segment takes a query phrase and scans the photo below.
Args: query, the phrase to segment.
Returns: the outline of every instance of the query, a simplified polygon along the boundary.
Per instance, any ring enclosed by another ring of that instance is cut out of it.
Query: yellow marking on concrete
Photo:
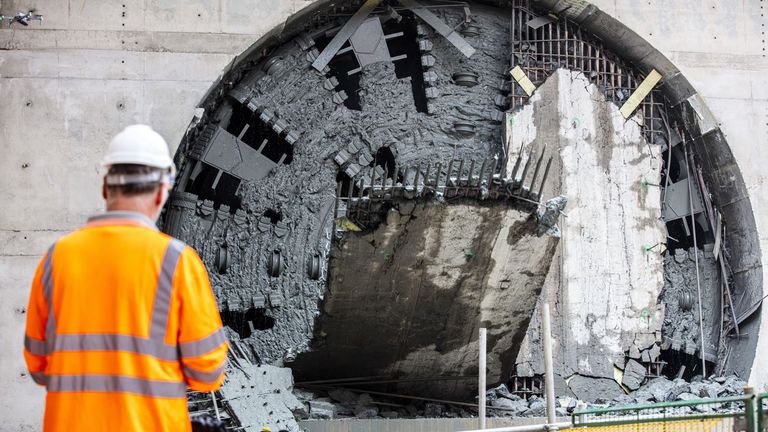
[[[724,422],[724,419],[695,419],[690,420],[665,422],[639,423],[619,425],[590,427],[582,428],[586,432],[682,432],[703,432],[730,431],[730,424],[722,426],[729,426],[725,428],[720,427],[713,430],[713,427],[719,423]]]
[[[345,218],[338,218],[335,222],[338,227],[344,231],[353,232],[360,232],[361,228],[351,221]]]
[[[515,66],[510,73],[517,83],[521,86],[528,96],[532,95],[536,88],[535,86],[528,77],[525,73],[519,66]]]
[[[623,383],[624,371],[615,366],[614,367],[614,379],[617,383],[626,393],[630,393],[631,391],[630,389],[626,387]]]
[[[653,69],[619,110],[625,119],[629,118],[635,110],[661,79],[661,75],[654,69]]]

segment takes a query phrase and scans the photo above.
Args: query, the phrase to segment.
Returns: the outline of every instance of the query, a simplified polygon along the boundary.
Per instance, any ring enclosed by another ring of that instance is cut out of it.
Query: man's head
[[[174,167],[165,140],[148,126],[142,125],[134,125],[128,127],[114,137],[102,162],[108,171],[104,178],[102,193],[109,211],[117,210],[134,211],[144,214],[153,220],[157,220],[173,183]]]

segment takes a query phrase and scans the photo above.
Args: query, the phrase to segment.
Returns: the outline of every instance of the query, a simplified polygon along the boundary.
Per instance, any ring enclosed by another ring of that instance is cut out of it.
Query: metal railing
[[[760,432],[765,432],[768,427],[768,393],[762,393],[757,396],[755,402],[756,411],[757,431]]]
[[[592,409],[575,412],[572,416],[573,428],[588,428],[592,432],[650,432],[654,431],[673,432],[755,432],[755,397],[750,392],[743,395],[723,398],[694,400],[612,408]],[[762,416],[758,415],[758,424]]]

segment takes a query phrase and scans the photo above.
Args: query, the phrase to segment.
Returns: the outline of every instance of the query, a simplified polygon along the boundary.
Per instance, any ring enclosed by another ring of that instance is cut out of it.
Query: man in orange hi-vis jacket
[[[91,218],[82,228],[58,240],[43,257],[33,278],[27,317],[24,354],[32,379],[47,388],[44,431],[190,431],[191,427],[186,402],[186,387],[202,392],[216,390],[223,381],[228,345],[206,271],[197,254],[181,242],[158,231],[155,224],[172,184],[174,169],[165,140],[148,126],[134,125],[125,129],[112,140],[103,163],[108,168],[102,191],[108,212]]]

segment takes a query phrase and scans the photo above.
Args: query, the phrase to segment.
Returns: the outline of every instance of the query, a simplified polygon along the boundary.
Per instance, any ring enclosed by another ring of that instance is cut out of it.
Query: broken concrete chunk
[[[523,415],[529,417],[543,417],[546,413],[546,404],[543,399],[539,399],[532,402],[530,405],[529,409],[524,412]]]
[[[257,424],[261,427],[269,427],[275,430],[288,430],[295,431],[300,429],[294,418],[294,413],[299,413],[306,410],[306,406],[294,395],[292,390],[293,382],[291,370],[287,368],[280,368],[272,366],[258,366],[250,364],[246,365],[241,362],[239,367],[231,367],[227,369],[226,378],[220,390],[222,396],[230,407],[236,412],[240,421],[244,424]],[[328,404],[331,410],[332,416],[332,405]],[[258,392],[253,391],[258,388]]]
[[[424,406],[424,417],[429,418],[437,418],[442,417],[445,409],[443,405],[435,403],[426,403]]]
[[[686,262],[687,258],[687,250],[685,249],[676,249],[674,252],[673,256],[675,261],[679,264]]]
[[[678,395],[676,399],[677,400],[687,401],[694,400],[698,399],[699,398],[695,395],[691,393],[683,393],[679,395]]]
[[[660,378],[655,378],[650,381],[644,386],[642,387],[642,391],[651,394],[656,402],[662,402],[666,401],[667,394],[675,385],[673,382],[663,377],[658,377]]]
[[[627,359],[625,355],[624,357],[620,358],[617,358],[614,362],[614,366],[618,368],[623,370],[625,367]]]
[[[535,215],[539,225],[537,231],[537,235],[540,236],[546,234],[553,237],[560,237],[560,229],[556,226],[561,212],[565,207],[567,203],[567,199],[563,196],[559,196],[549,200],[542,206],[538,207]]]
[[[511,409],[515,406],[517,402],[509,399],[503,398],[498,398],[491,401],[490,404],[491,407],[500,408]],[[526,404],[526,408],[527,410],[527,406]]]
[[[317,400],[309,401],[310,409],[310,418],[315,419],[333,419],[335,414],[334,405],[331,403]]]
[[[630,358],[625,367],[622,382],[623,385],[632,390],[637,390],[645,379],[646,368],[636,360]]]
[[[369,419],[377,417],[378,413],[378,408],[370,406],[371,407],[357,407],[354,411],[355,417],[362,419]]]
[[[603,398],[612,399],[624,395],[624,392],[617,382],[612,379],[604,378],[597,378],[587,377],[580,375],[575,375],[569,379],[568,385],[578,399],[591,403],[595,402],[596,399]]]
[[[655,333],[635,333],[634,345],[641,351],[649,348],[657,342]]]
[[[348,405],[357,405],[357,394],[348,390],[340,389],[335,389],[328,392],[329,397],[337,402]]]
[[[346,148],[349,153],[353,155],[360,151],[360,147],[353,142],[350,142],[347,146]]]

